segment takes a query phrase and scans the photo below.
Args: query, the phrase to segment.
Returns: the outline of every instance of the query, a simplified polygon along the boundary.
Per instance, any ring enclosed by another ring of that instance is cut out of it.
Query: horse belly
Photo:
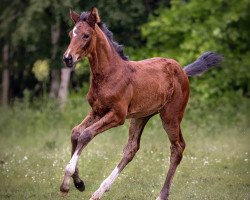
[[[170,100],[174,91],[175,83],[177,79],[175,78],[180,76],[183,72],[178,63],[172,59],[158,58],[150,59],[138,62],[134,62],[135,67],[136,71],[133,80],[133,95],[128,111],[128,117],[143,117],[157,113]]]
[[[133,93],[133,97],[129,106],[128,111],[128,118],[138,118],[148,116],[158,112],[165,104],[167,100],[169,92],[171,92],[171,91],[167,89],[169,88],[167,83],[165,81],[164,84],[155,83],[147,84],[148,87],[144,89],[142,88],[138,89]]]

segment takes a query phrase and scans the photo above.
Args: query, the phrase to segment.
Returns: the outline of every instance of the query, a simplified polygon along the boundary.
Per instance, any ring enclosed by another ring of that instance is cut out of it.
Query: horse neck
[[[112,46],[111,45],[107,38],[100,28],[96,25],[95,30],[96,28],[96,44],[90,53],[88,57],[90,65],[90,72],[92,76],[99,75],[109,74],[112,69],[115,68],[117,69],[115,70],[119,70],[119,66],[118,68],[117,65],[122,66],[121,62],[124,62],[119,56]]]

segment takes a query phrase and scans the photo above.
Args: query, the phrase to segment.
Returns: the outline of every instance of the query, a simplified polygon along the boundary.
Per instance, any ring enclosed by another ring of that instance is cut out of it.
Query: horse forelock
[[[80,21],[87,21],[88,15],[89,17],[90,12],[82,12],[80,16]]]

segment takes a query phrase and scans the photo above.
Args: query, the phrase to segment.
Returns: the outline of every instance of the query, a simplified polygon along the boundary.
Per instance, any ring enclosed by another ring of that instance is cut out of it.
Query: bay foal
[[[189,96],[189,83],[188,76],[197,75],[218,64],[221,60],[221,56],[211,52],[207,52],[194,62],[183,69],[180,66],[175,60],[164,58],[155,58],[139,61],[128,61],[127,57],[124,55],[122,47],[117,43],[113,41],[112,34],[101,21],[97,9],[93,8],[91,11],[78,14],[74,11],[70,11],[70,16],[75,24],[74,28],[69,34],[71,39],[70,44],[64,55],[64,61],[68,67],[73,67],[76,62],[85,57],[88,58],[90,65],[90,88],[87,97],[87,99],[92,108],[90,112],[80,124],[73,128],[71,137],[72,147],[72,157],[65,169],[64,179],[60,189],[63,195],[67,194],[69,190],[70,177],[72,177],[76,188],[82,192],[85,188],[84,183],[79,177],[77,163],[80,155],[82,151],[91,140],[97,135],[109,129],[123,124],[126,118],[130,118],[129,138],[124,150],[122,158],[110,175],[104,180],[97,191],[92,195],[91,200],[97,200],[101,198],[105,192],[109,190],[112,184],[128,163],[132,160],[139,148],[141,135],[146,124],[152,116],[159,113],[165,130],[171,143],[171,150],[170,167],[163,187],[157,200],[164,200],[168,199],[172,180],[177,167],[181,160],[185,145],[180,125]]]

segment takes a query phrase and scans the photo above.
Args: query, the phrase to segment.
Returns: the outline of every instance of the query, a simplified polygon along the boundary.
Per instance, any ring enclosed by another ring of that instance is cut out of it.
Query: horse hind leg
[[[148,117],[138,119],[132,118],[131,121],[129,131],[129,138],[123,152],[123,156],[119,163],[112,172],[109,176],[109,177],[104,180],[97,191],[93,194],[90,200],[97,200],[101,198],[105,192],[109,191],[110,188],[113,183],[118,176],[130,161],[131,162],[134,157],[140,146],[140,141],[141,135],[146,124],[150,118],[152,116],[148,116]]]
[[[175,112],[168,112],[171,110],[167,109],[163,109],[160,113],[160,115],[162,120],[163,126],[168,135],[171,144],[170,148],[171,150],[170,165],[164,185],[157,200],[167,200],[169,196],[171,184],[176,170],[182,159],[184,148],[185,150],[185,142],[183,138],[180,126],[180,123],[182,116],[173,116],[173,113],[177,113]]]

